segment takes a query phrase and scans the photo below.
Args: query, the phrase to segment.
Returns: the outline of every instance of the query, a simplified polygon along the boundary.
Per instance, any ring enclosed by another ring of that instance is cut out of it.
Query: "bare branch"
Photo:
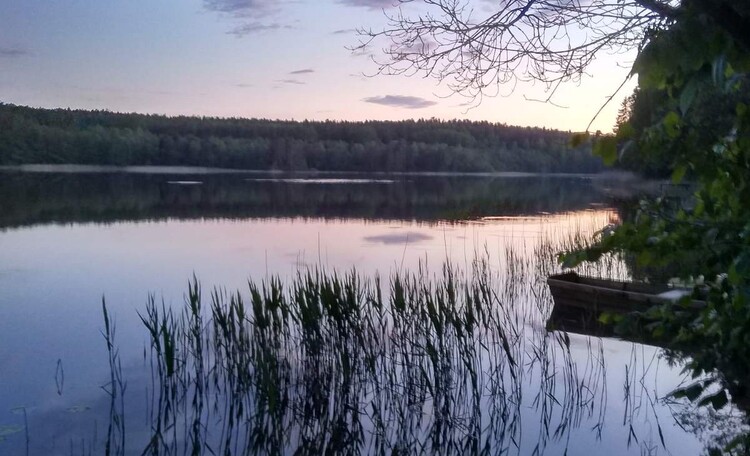
[[[387,26],[381,31],[359,30],[360,44],[355,50],[374,45],[382,47],[382,55],[373,58],[380,74],[412,75],[417,74],[433,77],[447,85],[449,89],[472,99],[497,92],[499,86],[524,81],[542,82],[549,95],[545,101],[550,102],[562,82],[578,82],[598,54],[604,51],[614,53],[632,49],[641,49],[653,34],[670,25],[676,19],[679,5],[670,0],[499,0],[496,9],[482,17],[464,0],[400,0],[399,8],[387,15]],[[416,6],[421,11],[407,14],[406,10],[413,11]]]

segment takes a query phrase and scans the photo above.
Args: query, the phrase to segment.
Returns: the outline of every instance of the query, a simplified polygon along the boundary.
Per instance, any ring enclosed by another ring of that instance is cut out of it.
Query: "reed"
[[[146,359],[152,371],[149,401],[150,436],[142,454],[217,454],[228,455],[261,454],[542,454],[551,443],[565,452],[578,429],[590,427],[595,438],[601,438],[607,419],[607,367],[601,338],[586,338],[584,353],[573,353],[570,334],[544,329],[553,303],[543,279],[559,270],[556,252],[579,247],[583,236],[541,243],[524,252],[508,248],[493,263],[487,251],[463,269],[446,262],[436,274],[423,265],[411,272],[397,271],[385,279],[316,268],[301,270],[288,282],[274,276],[260,281],[249,280],[246,289],[232,292],[217,287],[206,293],[195,276],[189,281],[183,309],[172,309],[150,297],[140,317],[150,340]],[[623,445],[635,444],[644,449],[666,446],[655,404],[660,400],[642,381],[649,369],[634,351],[623,389],[625,405]],[[619,258],[609,256],[581,272],[625,278],[627,269]],[[105,306],[105,331],[113,371],[120,367]],[[656,422],[659,441],[638,434],[640,421]]]
[[[588,415],[603,420],[601,380],[593,390],[587,383],[604,373],[602,364],[591,362],[580,373],[562,334],[546,333],[529,338],[529,327],[542,325],[549,312],[549,296],[539,290],[535,275],[549,250],[530,258],[509,251],[501,264],[493,264],[486,258],[475,261],[466,272],[447,262],[434,276],[423,265],[413,272],[394,273],[384,283],[380,277],[366,278],[353,271],[344,274],[319,268],[300,271],[289,283],[273,277],[259,282],[249,281],[246,293],[215,289],[208,293],[210,305],[203,305],[204,297],[196,277],[190,281],[183,311],[177,312],[155,304],[151,298],[141,319],[149,334],[155,386],[152,401],[152,435],[146,454],[384,454],[388,453],[495,454],[520,448],[522,407],[529,405],[523,393],[531,377],[543,379],[531,405],[540,411],[539,450],[550,438],[562,439]]]
[[[103,451],[106,456],[125,454],[125,445],[126,441],[125,430],[125,399],[126,383],[123,378],[121,361],[115,343],[115,324],[107,309],[105,299],[102,297],[102,307],[104,326],[102,333],[106,343],[110,375],[109,382],[101,387],[110,398],[108,427]]]

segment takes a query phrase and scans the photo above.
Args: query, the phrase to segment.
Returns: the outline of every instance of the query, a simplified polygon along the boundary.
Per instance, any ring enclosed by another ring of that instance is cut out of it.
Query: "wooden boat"
[[[550,276],[547,280],[551,292],[555,302],[555,307],[563,307],[600,312],[624,313],[634,311],[644,311],[655,305],[675,303],[684,297],[692,294],[692,289],[686,288],[677,288],[661,285],[598,279],[581,276],[573,272],[569,272]],[[702,301],[692,300],[691,307],[703,307]]]
[[[699,309],[706,305],[703,301],[690,299],[689,303],[683,304],[682,298],[692,295],[692,289],[686,288],[677,288],[661,285],[598,279],[581,276],[573,272],[569,272],[550,276],[547,281],[554,300],[553,317],[564,320],[569,317],[579,321],[585,316],[585,320],[596,319],[602,313],[622,314],[637,311],[643,312],[656,305],[679,303],[689,309]]]
[[[635,311],[645,311],[656,305],[671,304],[679,305],[683,310],[696,311],[705,306],[705,302],[691,298],[686,302],[681,299],[692,294],[693,290],[688,288],[677,288],[668,286],[590,278],[570,272],[550,276],[547,280],[554,302],[552,313],[546,325],[548,330],[562,330],[568,332],[594,336],[609,337],[614,335],[612,326],[600,323],[599,317],[602,313],[623,314]],[[628,340],[649,343],[640,336],[632,336]]]

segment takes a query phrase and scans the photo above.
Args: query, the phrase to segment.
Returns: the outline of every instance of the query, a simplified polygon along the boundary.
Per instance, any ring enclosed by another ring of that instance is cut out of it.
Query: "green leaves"
[[[592,246],[585,249],[560,254],[558,258],[563,268],[573,268],[587,261],[596,261],[603,255],[604,251],[603,247],[596,245],[598,246]]]
[[[594,142],[593,149],[594,154],[602,158],[605,164],[609,166],[613,165],[616,161],[618,157],[617,148],[617,138],[614,136],[609,135],[605,136],[598,136]]]
[[[673,54],[664,50],[660,40],[654,39],[640,52],[635,61],[633,66],[632,73],[638,75],[638,83],[640,88],[649,88],[662,89],[666,86],[666,81],[670,64],[665,58]]]
[[[672,174],[671,178],[672,182],[676,184],[680,183],[683,179],[687,171],[687,166],[683,165],[679,165],[677,166],[676,166]]]
[[[742,102],[738,102],[735,107],[735,110],[737,117],[744,117],[748,112],[748,105]]]
[[[670,275],[697,284],[691,299],[703,301],[700,312],[694,309],[690,298],[674,305],[660,305],[636,316],[626,316],[616,327],[634,335],[645,329],[650,336],[666,343],[684,359],[697,382],[674,391],[672,396],[719,410],[728,405],[730,393],[743,402],[748,398],[735,396],[735,385],[744,385],[750,371],[750,233],[750,67],[750,56],[742,44],[706,11],[712,3],[681,2],[679,17],[667,29],[654,32],[634,63],[633,74],[638,74],[639,88],[623,105],[618,118],[616,134],[612,136],[596,136],[593,150],[609,165],[619,159],[621,165],[640,170],[658,170],[662,176],[670,173],[674,184],[689,180],[684,196],[680,194],[684,186],[672,187],[679,195],[665,194],[665,198],[641,204],[637,211],[627,214],[612,236],[599,239],[598,254],[615,252],[623,255],[634,277],[662,282],[666,269]],[[574,266],[589,258],[590,249],[563,255],[564,266]],[[625,156],[627,141],[633,141],[636,157]],[[602,315],[599,322],[612,324],[612,316]]]
[[[619,140],[632,138],[636,135],[636,131],[630,122],[625,122],[618,125],[616,136]]]
[[[731,69],[727,66],[726,54],[722,54],[712,61],[712,78],[715,85],[720,87],[724,85],[727,77],[731,75]]]
[[[679,103],[680,110],[683,116],[687,114],[689,110],[696,98],[696,95],[699,93],[700,83],[697,79],[691,79],[685,86],[680,94]]]
[[[570,142],[570,146],[574,148],[578,147],[582,145],[590,139],[590,135],[587,131],[582,133],[576,133],[571,136]]]
[[[614,325],[621,322],[624,316],[609,312],[602,312],[598,318],[598,322],[604,325]]]
[[[680,115],[673,111],[670,111],[664,118],[662,121],[662,125],[667,135],[670,139],[676,139],[680,132]]]
[[[750,251],[745,249],[738,254],[729,268],[728,277],[731,283],[737,285],[750,280]]]

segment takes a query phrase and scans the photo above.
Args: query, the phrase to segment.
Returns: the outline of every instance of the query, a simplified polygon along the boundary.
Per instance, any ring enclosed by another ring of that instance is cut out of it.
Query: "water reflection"
[[[655,347],[589,335],[571,326],[562,331],[547,329],[552,302],[543,280],[557,268],[553,255],[616,218],[612,210],[557,212],[604,201],[582,180],[412,179],[374,184],[250,182],[225,176],[48,175],[2,176],[0,197],[10,210],[0,215],[0,287],[0,454],[65,454],[449,454],[695,454],[718,440],[715,429],[739,429],[736,417],[716,414],[712,432],[690,404],[664,400],[668,392],[682,383],[679,366],[669,366]],[[612,258],[585,272],[619,278],[629,275],[624,263]],[[182,306],[185,280],[195,271],[207,288],[190,292]],[[101,294],[107,297],[110,326],[102,322]],[[166,180],[201,181],[201,185],[168,184]],[[149,290],[158,294],[144,307],[144,296]],[[61,228],[40,223],[75,223]],[[229,288],[213,290],[209,284],[225,284]]]
[[[291,217],[332,219],[411,220],[427,221],[476,219],[485,216],[512,216],[580,210],[605,203],[607,198],[587,179],[570,177],[433,177],[405,176],[395,179],[353,177],[349,178],[247,178],[246,174],[213,174],[185,175],[121,173],[24,173],[0,170],[0,229],[47,223],[108,223],[120,221],[221,218],[270,218]]]
[[[110,372],[98,401],[77,408],[77,417],[66,411],[35,413],[30,426],[32,454],[50,454],[65,448],[75,454],[304,454],[582,454],[606,449],[609,454],[694,454],[698,449],[676,420],[696,422],[693,405],[663,399],[682,379],[665,365],[654,347],[545,330],[544,323],[552,313],[552,300],[542,281],[555,266],[550,254],[560,247],[542,244],[529,251],[506,249],[506,263],[477,259],[466,272],[447,263],[437,275],[426,268],[391,275],[387,280],[309,269],[292,279],[251,282],[246,290],[203,289],[193,280],[182,307],[168,307],[153,297],[140,311],[141,331],[148,340],[141,365],[122,366],[113,322],[104,306],[103,333]],[[66,432],[56,431],[63,441],[41,437],[67,413]],[[6,443],[22,451],[24,442],[18,431]],[[731,423],[732,416],[718,413],[713,423]],[[722,437],[707,431],[708,444]]]
[[[418,243],[418,242],[431,240],[433,237],[429,235],[417,232],[405,232],[403,233],[390,233],[373,236],[367,236],[363,238],[366,241],[372,243],[393,244],[399,244],[403,245],[412,242]]]

